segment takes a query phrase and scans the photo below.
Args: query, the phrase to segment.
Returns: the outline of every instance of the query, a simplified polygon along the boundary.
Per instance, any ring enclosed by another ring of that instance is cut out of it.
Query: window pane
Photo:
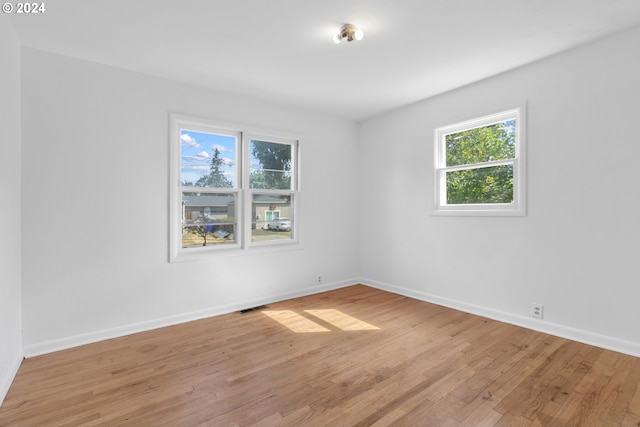
[[[502,165],[499,166],[448,172],[446,174],[447,196],[447,204],[477,204],[500,203],[513,203],[513,165]]]
[[[238,138],[234,136],[180,129],[181,151],[181,172],[180,180],[183,187],[226,188],[237,188],[236,180],[237,148]]]
[[[470,164],[474,164],[491,161],[511,159],[515,157],[515,118],[492,125],[476,128],[445,135],[446,153],[446,166],[452,166]]]
[[[235,243],[236,227],[235,213],[236,203],[236,194],[199,193],[182,192],[182,247],[184,248]]]
[[[292,163],[293,145],[255,140],[251,140],[250,145],[251,160],[250,165],[250,188],[259,189],[284,189],[288,190],[292,189]]]
[[[252,204],[252,242],[276,240],[291,240],[294,220],[293,203],[293,195],[274,195],[254,194]]]

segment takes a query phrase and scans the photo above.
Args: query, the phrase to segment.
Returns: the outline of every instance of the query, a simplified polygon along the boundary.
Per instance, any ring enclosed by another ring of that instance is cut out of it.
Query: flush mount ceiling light
[[[357,29],[354,25],[350,24],[346,24],[341,27],[338,33],[334,35],[333,39],[334,43],[339,44],[344,38],[349,42],[355,40],[360,40],[364,37],[364,33],[361,29]]]

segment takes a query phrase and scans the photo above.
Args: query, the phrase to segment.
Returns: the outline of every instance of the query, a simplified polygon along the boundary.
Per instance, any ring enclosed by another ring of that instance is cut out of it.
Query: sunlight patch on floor
[[[305,313],[316,317],[319,319],[344,331],[380,330],[380,328],[356,318],[348,315],[336,309],[319,309],[317,310],[305,310]],[[291,310],[266,310],[261,313],[263,313],[284,326],[297,333],[329,332],[331,330]]]
[[[290,310],[280,310],[278,311],[261,311],[265,314],[288,328],[294,332],[299,333],[328,332],[330,332],[330,330],[295,312]]]
[[[305,312],[317,317],[328,323],[333,325],[342,330],[347,331],[374,330],[381,329],[375,326],[354,317],[348,315],[336,309],[322,309],[320,310],[305,310]]]

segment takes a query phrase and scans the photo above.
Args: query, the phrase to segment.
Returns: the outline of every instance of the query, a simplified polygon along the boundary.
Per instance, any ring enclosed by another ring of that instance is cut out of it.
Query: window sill
[[[491,217],[498,217],[513,216],[522,217],[526,216],[526,210],[522,208],[499,208],[471,207],[461,208],[455,207],[457,208],[435,209],[431,214],[431,216],[460,216]]]

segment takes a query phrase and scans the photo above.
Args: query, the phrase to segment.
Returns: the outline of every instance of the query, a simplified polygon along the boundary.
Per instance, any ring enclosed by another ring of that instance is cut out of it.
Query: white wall
[[[0,19],[0,92],[0,156],[0,237],[0,301],[0,404],[4,398],[22,359],[21,302],[21,241],[20,230],[21,226],[20,165],[20,49],[19,42],[7,17],[1,14]]]
[[[126,333],[352,283],[360,273],[371,285],[640,355],[640,316],[634,305],[640,296],[635,269],[637,249],[624,247],[639,240],[638,210],[640,203],[632,160],[640,154],[633,127],[638,113],[640,60],[634,53],[640,39],[637,29],[370,120],[359,127],[354,123],[233,96],[27,48],[22,50],[22,293],[25,354],[32,355]],[[172,111],[302,134],[304,249],[285,253],[219,257],[212,260],[167,264],[167,215],[168,113]],[[448,218],[431,216],[433,193],[433,128],[516,105],[528,101],[529,149],[529,215],[522,218]],[[0,224],[11,238],[2,242],[9,273],[9,311],[19,321],[20,297],[19,238],[14,230],[16,212],[4,210]],[[19,138],[18,94],[0,104],[16,142]],[[0,327],[11,347],[0,354],[13,367],[19,351],[19,326]],[[528,316],[531,302],[545,304],[545,320],[537,323]],[[3,57],[18,58],[17,41],[1,44]],[[19,203],[18,186],[2,187],[2,197]],[[19,82],[21,69],[16,60],[1,68]],[[3,159],[21,155],[14,146],[3,144]],[[19,174],[19,161],[2,170]],[[316,285],[319,273],[327,285]]]
[[[23,282],[25,354],[31,355],[179,321],[235,310],[256,304],[349,284],[358,277],[357,262],[357,148],[358,126],[354,123],[232,96],[27,48],[22,50],[23,110]],[[255,255],[221,256],[205,261],[168,264],[168,112],[175,112],[301,134],[303,250]],[[325,285],[317,286],[317,276],[322,274]]]
[[[640,154],[640,140],[636,129],[640,112],[640,55],[636,55],[640,41],[639,28],[404,108],[366,121],[361,128],[361,268],[367,283],[412,296],[626,352],[640,355],[640,291],[638,270],[640,231],[640,176],[637,165]],[[506,218],[430,217],[433,206],[433,128],[516,106],[526,100],[528,104],[528,216]],[[529,316],[532,301],[544,305],[544,321],[536,321]]]

